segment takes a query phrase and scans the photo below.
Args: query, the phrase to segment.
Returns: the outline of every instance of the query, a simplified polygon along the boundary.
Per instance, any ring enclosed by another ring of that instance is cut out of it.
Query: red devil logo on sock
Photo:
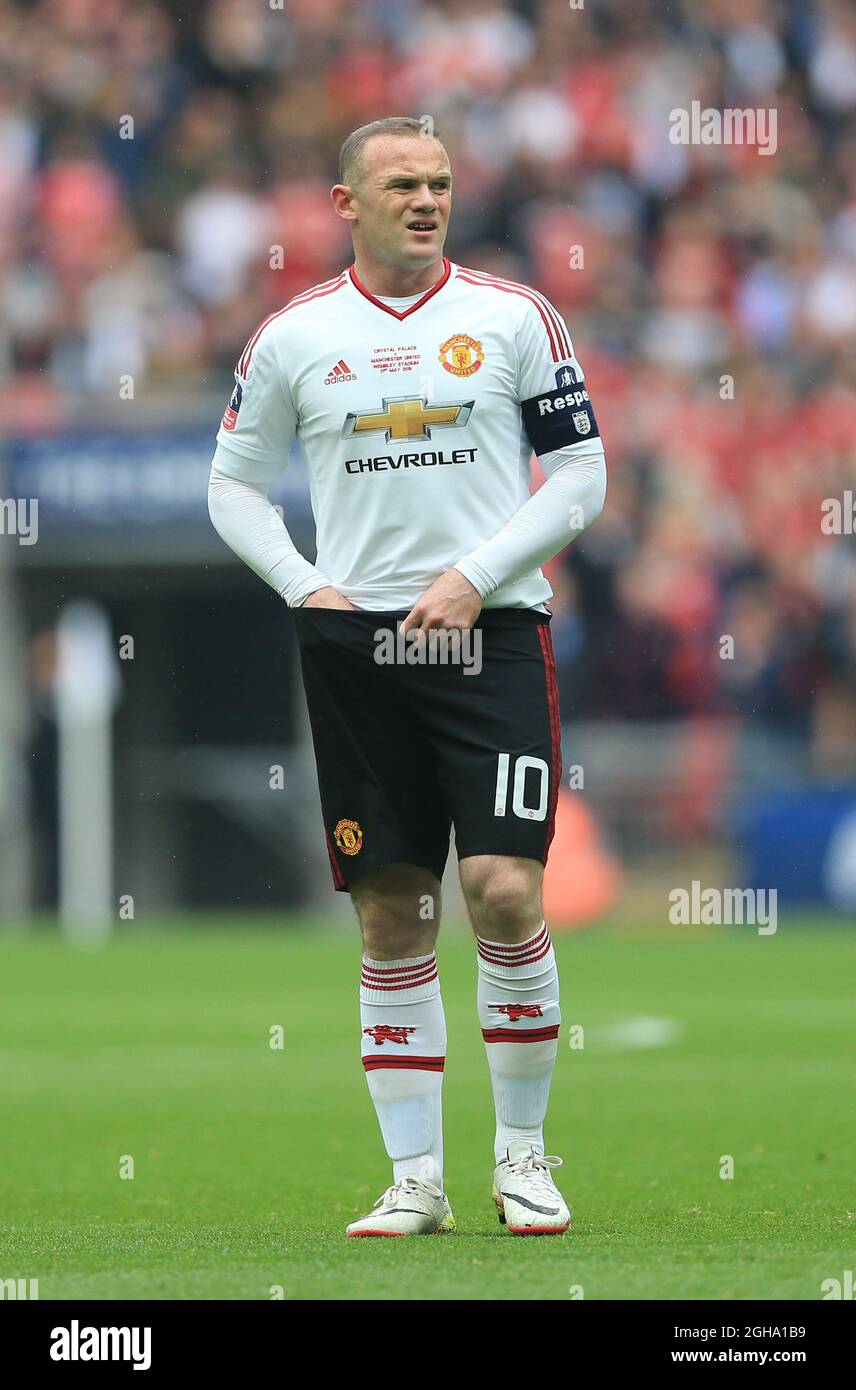
[[[375,1045],[379,1047],[386,1041],[408,1045],[408,1036],[416,1031],[415,1027],[380,1025],[363,1028],[362,1033],[373,1038]]]
[[[541,1006],[537,1004],[497,1004],[491,1006],[499,1012],[507,1015],[511,1023],[523,1018],[536,1018],[543,1017],[543,1012]]]

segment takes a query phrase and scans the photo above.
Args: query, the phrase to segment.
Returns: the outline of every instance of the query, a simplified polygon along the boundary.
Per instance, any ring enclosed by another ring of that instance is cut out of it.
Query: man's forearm
[[[300,606],[310,594],[329,585],[329,580],[297,550],[279,513],[269,501],[264,486],[234,479],[212,468],[209,480],[208,498],[209,512],[213,525],[227,545],[292,607]]]
[[[455,563],[454,567],[470,581],[483,599],[489,597],[496,589],[529,573],[561,551],[601,514],[606,494],[606,470],[603,448],[593,442],[589,453],[560,451],[544,456],[541,461],[549,476],[543,485],[518,511],[500,531]]]

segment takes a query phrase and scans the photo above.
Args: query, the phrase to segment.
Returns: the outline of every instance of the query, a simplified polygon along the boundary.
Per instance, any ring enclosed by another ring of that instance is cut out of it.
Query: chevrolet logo
[[[401,397],[397,398],[383,398],[382,409],[347,413],[341,437],[384,432],[386,442],[409,439],[430,440],[432,428],[466,426],[475,401],[446,403],[442,405],[428,406],[426,398]]]

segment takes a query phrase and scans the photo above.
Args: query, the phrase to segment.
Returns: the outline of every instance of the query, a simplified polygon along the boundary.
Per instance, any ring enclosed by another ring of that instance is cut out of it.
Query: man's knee
[[[368,872],[351,887],[351,896],[360,924],[365,954],[374,959],[397,959],[426,954],[433,950],[440,919],[441,887],[439,880],[428,870],[415,865],[401,863],[386,865]]]
[[[460,868],[461,882],[473,926],[478,933],[491,939],[489,932],[495,932],[494,940],[523,940],[539,926],[542,914],[541,889],[543,870],[539,861],[496,856],[475,856],[461,861]]]

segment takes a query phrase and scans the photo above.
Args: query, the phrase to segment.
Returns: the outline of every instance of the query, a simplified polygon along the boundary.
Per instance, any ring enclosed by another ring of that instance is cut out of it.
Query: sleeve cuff
[[[496,580],[470,555],[457,562],[453,567],[465,577],[473,586],[483,600],[493,594],[498,586]]]
[[[293,557],[285,557],[271,571],[270,582],[290,608],[301,607],[309,596],[320,589],[330,586],[330,581],[318,570],[307,561],[298,566]],[[278,568],[282,573],[277,575]]]

